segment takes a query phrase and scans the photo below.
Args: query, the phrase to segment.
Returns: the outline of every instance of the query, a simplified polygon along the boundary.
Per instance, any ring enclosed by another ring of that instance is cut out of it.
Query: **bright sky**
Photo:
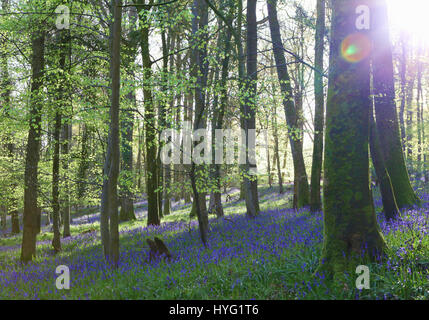
[[[400,31],[408,31],[416,40],[423,41],[427,43],[429,39],[429,18],[428,14],[429,10],[429,0],[387,0],[389,8],[389,21],[393,32],[399,34]]]

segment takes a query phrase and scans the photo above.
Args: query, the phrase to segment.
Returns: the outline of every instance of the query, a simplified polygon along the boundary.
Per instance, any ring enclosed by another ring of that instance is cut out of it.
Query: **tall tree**
[[[64,121],[65,119],[62,129],[63,140],[62,147],[63,160],[62,162],[64,182],[64,189],[62,193],[62,209],[63,231],[63,237],[66,238],[71,236],[70,228],[71,214],[70,198],[69,187],[69,183],[68,179],[67,174],[69,167],[69,154],[72,136],[72,126],[70,122],[70,116],[65,113]]]
[[[195,114],[193,126],[193,131],[206,128],[207,107],[205,97],[205,92],[207,81],[208,71],[208,67],[206,59],[207,55],[207,36],[208,14],[208,4],[203,0],[194,0],[192,10],[192,35],[193,39],[192,48],[192,62],[195,64],[190,73],[195,80],[194,98],[195,100]],[[205,169],[203,164],[196,165],[195,159],[192,159],[190,175],[193,192],[193,202],[195,207],[198,220],[201,239],[205,246],[208,240],[208,214],[206,204],[206,198],[204,176]]]
[[[312,211],[317,211],[321,209],[320,183],[323,154],[323,140],[324,118],[324,97],[323,82],[324,58],[325,12],[325,0],[317,0],[317,14],[315,43],[315,61],[314,82],[315,105],[314,126],[314,134],[313,155],[311,179],[310,202],[310,207]]]
[[[372,57],[374,96],[377,128],[379,133],[380,140],[386,166],[391,179],[397,203],[400,209],[420,203],[420,201],[411,185],[406,166],[401,144],[401,139],[396,106],[391,43],[390,39],[387,9],[387,5],[385,0],[376,0],[372,8],[371,21],[373,32],[373,52]]]
[[[138,44],[135,27],[138,19],[137,10],[133,7],[129,9],[128,16],[130,26],[128,32],[126,45],[123,46],[125,55],[123,55],[124,59],[124,65],[128,68],[128,72],[129,77],[128,81],[129,85],[128,92],[126,96],[127,104],[122,116],[121,125],[122,130],[121,141],[122,146],[121,151],[122,158],[121,175],[121,190],[120,201],[121,205],[120,212],[120,220],[123,221],[135,220],[136,219],[134,211],[133,196],[131,189],[133,178],[132,180],[133,168],[133,143],[134,121],[134,112],[132,109],[136,107],[136,96],[134,87],[132,83],[134,80],[134,64],[137,54],[137,44]]]
[[[112,15],[112,19],[110,23],[110,34],[109,38],[110,46],[110,117],[108,143],[106,158],[104,168],[105,178],[103,184],[103,188],[101,204],[101,213],[104,218],[104,223],[109,222],[108,226],[106,225],[100,230],[108,234],[102,234],[102,239],[104,246],[104,254],[108,261],[117,266],[119,259],[119,234],[118,223],[119,219],[118,210],[118,200],[117,187],[120,163],[119,130],[120,98],[120,58],[122,7],[122,0],[112,0],[110,4]]]
[[[43,24],[36,19],[31,36],[32,40],[32,56],[31,65],[32,71],[30,109],[29,119],[30,123],[27,141],[24,180],[24,210],[23,219],[24,221],[21,254],[21,261],[25,263],[29,262],[36,254],[36,241],[40,219],[38,207],[38,166],[40,158],[41,122],[43,103],[43,96],[42,91],[43,85],[45,58],[45,32]]]
[[[259,206],[258,191],[257,186],[258,182],[256,172],[256,146],[254,145],[249,132],[256,129],[256,118],[257,80],[257,41],[258,37],[257,32],[257,23],[256,16],[257,0],[247,0],[247,27],[246,42],[247,74],[244,83],[244,91],[241,91],[242,96],[239,100],[244,100],[240,111],[241,117],[241,124],[245,134],[246,157],[245,168],[243,175],[247,213],[248,216],[253,217],[259,214],[260,209]]]
[[[274,157],[276,161],[277,170],[279,187],[279,194],[283,194],[284,190],[283,189],[283,179],[281,169],[280,161],[279,142],[278,128],[277,119],[277,106],[275,102],[274,106],[273,115],[272,123],[273,122],[273,131],[274,143]],[[286,143],[287,145],[287,141],[286,139]]]
[[[12,84],[9,72],[8,43],[4,38],[1,44],[0,60],[1,74],[1,83],[2,91],[1,95],[3,107],[6,115],[9,115],[9,110],[11,107],[11,86]],[[6,198],[8,203],[5,209],[5,215],[4,226],[6,226],[6,221],[7,211],[10,211],[11,221],[11,230],[12,234],[19,234],[20,232],[19,216],[18,211],[18,200],[14,193],[17,187],[16,180],[12,178],[10,185],[10,191]],[[6,148],[8,152],[9,161],[13,168],[15,161],[15,157],[16,146],[13,142],[13,137],[8,136],[7,138]],[[8,13],[10,5],[9,0],[2,0],[2,10]]]
[[[144,124],[145,130],[146,162],[146,182],[148,205],[148,225],[160,225],[160,218],[158,196],[158,179],[157,144],[156,121],[156,112],[153,99],[152,86],[152,63],[150,55],[149,38],[150,18],[148,14],[147,14],[153,4],[153,0],[150,0],[148,5],[144,7],[144,11],[140,13],[141,37],[141,42],[140,42],[143,66],[144,80],[143,94],[144,98],[145,116],[145,120]],[[144,0],[139,0],[137,8],[139,11],[144,4]]]
[[[330,63],[327,104],[324,162],[323,206],[324,212],[324,243],[319,271],[326,271],[328,275],[342,277],[342,273],[349,268],[356,269],[356,259],[364,255],[370,258],[383,253],[386,245],[377,221],[369,187],[369,157],[368,152],[369,136],[370,88],[370,36],[368,31],[357,29],[357,23],[356,5],[368,6],[368,1],[333,0],[330,52]],[[363,19],[370,18],[364,15]]]
[[[62,125],[62,109],[64,101],[64,92],[66,92],[65,83],[66,45],[67,43],[64,35],[64,31],[61,31],[59,36],[58,45],[59,58],[58,65],[58,72],[57,79],[59,84],[55,98],[56,98],[54,110],[55,110],[54,144],[52,175],[52,209],[53,231],[53,236],[52,245],[56,253],[61,251],[60,216],[60,192],[59,188],[60,176],[60,136]]]
[[[401,32],[400,39],[401,48],[400,65],[400,81],[401,89],[400,93],[401,101],[399,115],[399,119],[401,134],[401,141],[403,153],[405,153],[406,140],[405,119],[405,109],[407,98],[407,78],[406,80],[407,72],[407,68],[408,46],[408,38],[405,32]]]
[[[214,143],[216,136],[216,129],[222,129],[226,110],[226,105],[228,100],[227,91],[227,83],[230,64],[231,48],[231,43],[232,33],[230,28],[226,28],[226,31],[222,32],[218,39],[218,46],[219,50],[222,50],[223,57],[221,63],[220,79],[219,86],[220,90],[219,95],[216,91],[213,104],[214,111],[212,129],[212,140],[214,144],[214,148],[216,148],[216,144]],[[212,155],[212,160],[214,164],[213,178],[214,180],[215,186],[213,194],[213,206],[212,211],[214,210],[218,218],[224,215],[221,199],[221,175],[220,173],[221,165],[215,163],[215,151]],[[227,18],[230,24],[235,10],[235,9],[232,5]],[[224,7],[228,5],[229,1],[223,1],[222,3]]]
[[[376,173],[379,182],[382,199],[384,213],[387,220],[391,220],[400,217],[400,212],[398,208],[392,186],[390,177],[385,165],[381,147],[380,144],[380,140],[375,121],[373,113],[373,108],[371,105],[370,114],[370,151],[372,160]]]
[[[308,179],[303,156],[303,145],[300,136],[297,111],[294,104],[293,94],[290,77],[288,71],[286,60],[284,54],[284,48],[282,43],[279,24],[277,14],[277,0],[267,0],[268,14],[270,28],[274,54],[281,91],[283,95],[283,102],[288,128],[294,166],[294,182],[299,185],[295,186],[297,200],[295,205],[299,208],[308,205],[310,200]]]

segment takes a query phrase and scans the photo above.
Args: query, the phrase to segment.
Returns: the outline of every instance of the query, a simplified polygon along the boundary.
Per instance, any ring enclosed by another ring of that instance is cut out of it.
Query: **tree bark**
[[[386,220],[392,220],[397,218],[401,215],[397,205],[390,177],[384,163],[383,155],[381,149],[379,138],[375,121],[373,114],[373,108],[371,108],[370,113],[370,149],[372,161],[375,169],[376,173],[380,186],[380,190],[382,198],[383,208]]]
[[[55,117],[54,138],[53,136],[54,144],[53,162],[52,173],[52,209],[53,237],[52,244],[55,254],[61,251],[60,215],[60,192],[59,188],[60,172],[60,137],[62,125],[62,108],[64,103],[65,81],[64,75],[66,71],[65,69],[66,57],[65,47],[66,43],[66,39],[64,35],[64,31],[60,32],[59,39],[60,50],[59,55],[59,69],[58,80],[59,86],[57,92],[57,101],[55,101],[55,110],[56,112]],[[70,234],[70,229],[68,226],[68,230]],[[69,226],[69,218],[67,223]]]
[[[134,86],[132,82],[135,81],[134,72],[132,69],[128,71],[130,84],[129,91],[126,96],[127,104],[127,108],[124,112],[121,123],[122,133],[121,137],[122,151],[121,181],[120,210],[120,221],[127,221],[136,220],[133,203],[134,201],[134,196],[131,190],[133,183],[133,149],[134,113],[131,109],[136,108],[136,98]],[[128,38],[129,44],[123,46],[126,50],[124,58],[125,62],[124,63],[127,68],[133,66],[137,55],[137,39],[134,39],[133,35],[138,18],[137,10],[134,8],[130,8],[128,15],[131,23],[131,27],[128,31]]]
[[[324,63],[323,62],[324,55],[325,15],[325,0],[317,0],[317,7],[316,36],[315,55],[314,87],[315,99],[314,132],[313,154],[311,180],[310,201],[310,208],[312,212],[321,210],[321,203],[320,186],[323,152],[323,141],[324,119],[324,101],[323,78]]]
[[[122,0],[112,0],[111,5],[113,21],[110,22],[110,35],[109,39],[110,49],[110,85],[111,89],[110,100],[110,118],[108,144],[104,169],[105,178],[103,185],[103,189],[101,207],[102,220],[106,225],[103,226],[104,234],[102,232],[102,238],[105,257],[114,267],[118,267],[119,257],[119,231],[118,226],[119,222],[117,185],[118,181],[120,163],[119,130],[120,98],[120,56],[121,34],[122,4]]]
[[[257,35],[256,12],[257,0],[247,0],[247,25],[246,46],[247,50],[246,54],[247,74],[242,73],[240,78],[241,86],[240,94],[243,98],[239,100],[244,102],[241,105],[240,116],[241,126],[244,131],[245,136],[246,160],[242,170],[244,191],[246,206],[246,214],[250,217],[256,217],[260,212],[257,186],[258,182],[256,172],[256,150],[254,145],[250,145],[249,136],[249,130],[256,129],[255,111],[256,107],[257,73]],[[242,60],[241,64],[245,63]]]
[[[1,84],[4,91],[1,94],[3,110],[6,116],[8,116],[10,107],[11,99],[12,82],[9,74],[8,55],[8,44],[6,41],[2,41],[1,52]],[[10,193],[5,197],[7,201],[4,224],[6,228],[7,214],[8,209],[11,216],[11,223],[12,221],[11,230],[12,234],[19,234],[20,230],[18,210],[18,200],[15,194],[16,187],[17,187],[16,179],[12,174],[10,186]],[[6,138],[6,147],[8,154],[8,160],[12,167],[14,166],[15,158],[15,153],[16,147],[13,141],[13,135]],[[5,12],[9,11],[10,6],[9,4],[9,0],[2,0],[2,10]]]
[[[158,188],[157,150],[156,118],[156,114],[151,87],[152,87],[152,64],[150,56],[149,41],[149,21],[141,21],[142,26],[141,35],[141,44],[144,78],[144,86],[143,90],[145,113],[145,120],[144,124],[145,128],[146,162],[146,183],[148,206],[148,214],[147,225],[160,225],[160,216],[157,190]],[[143,4],[144,0],[139,0],[138,3]],[[153,4],[153,0],[150,0],[149,4]]]
[[[271,190],[272,186],[272,177],[271,173],[270,156],[269,137],[268,138],[269,127],[269,123],[270,123],[269,119],[269,115],[267,112],[266,117],[266,130],[267,134],[265,136],[266,153],[267,161],[267,167],[268,181],[269,187]]]
[[[30,123],[27,143],[24,179],[24,211],[23,218],[24,222],[21,255],[21,261],[24,263],[29,263],[36,254],[36,241],[38,230],[39,213],[37,200],[38,196],[38,167],[40,156],[41,122],[41,116],[43,104],[42,92],[41,91],[43,84],[45,40],[45,34],[40,25],[36,25],[32,35],[32,71]]]
[[[61,240],[59,215],[60,213],[59,190],[59,186],[60,150],[60,141],[61,119],[61,111],[57,109],[55,117],[54,143],[53,165],[52,174],[53,172],[52,185],[52,206],[53,232],[53,236],[52,245],[55,253],[61,252]]]
[[[192,49],[192,59],[195,65],[191,72],[192,77],[196,80],[194,93],[195,103],[195,114],[193,128],[195,130],[206,128],[207,107],[205,99],[205,90],[207,83],[208,71],[206,58],[207,52],[206,31],[204,31],[208,24],[208,6],[204,0],[194,0],[192,10],[193,17],[192,22],[192,34],[194,42],[203,41],[202,49],[199,45]],[[193,200],[195,207],[198,220],[201,239],[204,245],[207,245],[208,237],[208,214],[206,206],[205,174],[204,173],[205,169],[203,164],[196,165],[194,158],[192,160],[190,176],[193,193]]]
[[[405,157],[406,136],[405,123],[405,108],[407,97],[407,83],[406,79],[407,73],[407,58],[408,44],[407,37],[403,31],[400,38],[401,46],[400,70],[401,88],[401,100],[399,116],[400,125],[401,133],[401,139],[402,149]]]
[[[64,176],[65,180],[64,185],[64,191],[62,197],[63,197],[62,201],[63,203],[62,207],[63,227],[63,239],[71,236],[70,230],[71,214],[70,198],[68,177],[66,175],[69,169],[69,154],[72,135],[72,127],[70,124],[69,120],[71,119],[67,118],[63,126],[63,137],[62,152],[64,156],[63,165]]]
[[[279,143],[278,133],[277,120],[277,108],[275,104],[274,106],[273,119],[273,125],[274,135],[273,133],[274,141],[274,157],[276,160],[277,171],[279,187],[279,194],[283,194],[284,190],[283,189],[283,178],[281,170],[280,160]],[[287,147],[287,139],[286,141],[286,149]]]
[[[348,54],[353,51],[347,46],[357,46],[364,48],[370,45],[370,36],[366,30],[356,30],[356,3],[348,0],[333,0],[332,24],[331,35],[329,83],[327,105],[324,163],[323,205],[324,211],[324,243],[318,272],[326,272],[328,276],[344,280],[343,272],[347,270],[354,270],[362,255],[374,260],[378,254],[383,254],[386,246],[384,239],[377,221],[369,187],[369,157],[368,153],[369,133],[369,113],[371,105],[370,96],[370,63],[369,54],[356,57]],[[350,35],[355,35],[359,31],[357,38],[346,38]]]
[[[134,112],[127,110],[124,114],[123,120],[121,126],[123,128],[122,139],[122,168],[121,166],[123,183],[122,184],[122,193],[120,199],[120,221],[126,221],[137,220],[134,212],[133,195],[130,189],[131,189],[133,177],[132,178],[133,168],[133,146]],[[136,108],[136,97],[133,89],[128,93],[127,98],[129,104],[132,108]]]
[[[281,38],[280,30],[277,16],[276,1],[269,0],[267,1],[268,13],[271,35],[273,46],[273,51],[277,68],[277,72],[281,90],[284,96],[283,103],[289,131],[289,138],[291,146],[294,168],[294,178],[297,197],[296,202],[296,207],[300,208],[308,205],[310,200],[308,179],[303,156],[303,146],[300,137],[297,111],[294,104],[293,94],[287,67],[286,60],[284,56],[284,50]]]
[[[412,188],[408,174],[402,149],[395,99],[395,92],[393,71],[392,52],[390,40],[387,12],[387,6],[385,0],[377,0],[373,9],[371,22],[373,29],[373,46],[372,55],[374,95],[377,128],[379,133],[380,141],[385,163],[393,185],[396,200],[399,208],[408,207],[420,203],[419,199]]]
[[[1,212],[0,213],[0,228],[2,232],[6,231],[7,227],[7,207],[5,206],[1,206],[3,207],[0,207]]]

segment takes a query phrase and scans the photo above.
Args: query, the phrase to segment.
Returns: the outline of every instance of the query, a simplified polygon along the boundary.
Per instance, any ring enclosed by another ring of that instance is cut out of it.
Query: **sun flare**
[[[397,33],[404,32],[408,33],[417,41],[428,43],[429,41],[429,18],[428,14],[429,10],[429,0],[387,0],[389,12],[389,19],[393,32]]]

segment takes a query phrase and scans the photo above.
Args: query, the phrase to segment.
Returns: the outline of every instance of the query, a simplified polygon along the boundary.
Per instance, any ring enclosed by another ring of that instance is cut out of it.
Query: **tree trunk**
[[[371,21],[373,29],[373,53],[372,57],[376,120],[382,150],[386,167],[391,178],[396,200],[399,208],[411,206],[420,202],[411,185],[406,166],[402,150],[398,120],[395,99],[395,92],[393,70],[392,54],[387,13],[387,6],[385,0],[377,0],[374,8]]]
[[[69,153],[72,135],[72,127],[70,124],[69,119],[67,119],[63,127],[63,149],[62,151],[64,156],[63,165],[64,176],[65,180],[64,184],[63,201],[62,213],[63,221],[63,238],[71,237],[70,228],[70,223],[71,217],[70,219],[71,211],[70,201],[69,184],[67,174],[69,167]]]
[[[83,123],[82,126],[82,138],[81,145],[80,158],[78,172],[78,180],[79,182],[77,186],[77,196],[79,200],[79,203],[81,203],[82,199],[85,195],[86,189],[86,177],[87,171],[89,167],[88,163],[89,149],[88,151],[89,146],[88,143],[90,130],[88,124]]]
[[[384,213],[387,220],[391,220],[395,219],[400,216],[400,212],[398,208],[392,186],[390,177],[384,163],[383,155],[381,149],[379,138],[375,121],[373,114],[373,108],[371,108],[370,113],[370,149],[372,161],[375,169],[378,180],[379,181]]]
[[[2,232],[6,231],[7,227],[7,208],[6,206],[2,206],[0,209],[1,209],[0,216],[0,228]]]
[[[413,110],[414,88],[416,76],[416,72],[414,62],[410,56],[409,63],[409,67],[407,86],[406,112],[407,113],[406,126],[406,147],[407,157],[412,167],[413,161],[412,163],[413,149]]]
[[[269,115],[267,112],[266,117],[266,125],[267,125],[266,129],[265,142],[266,148],[267,166],[268,182],[270,190],[272,187],[272,179],[270,161],[270,154],[269,139],[268,135],[269,129]]]
[[[71,236],[70,228],[71,218],[70,191],[70,187],[68,175],[69,169],[69,153],[70,151],[73,133],[73,127],[71,123],[71,115],[67,115],[64,123],[63,130],[63,150],[62,150],[64,157],[63,163],[64,189],[62,193],[63,201],[62,208],[62,212],[63,222],[63,239]],[[68,53],[63,52],[69,60],[68,73],[71,77],[71,56],[72,52],[71,41],[71,35],[68,29],[67,34],[64,38],[64,47],[68,42]],[[69,100],[67,105],[70,111],[68,112],[72,113],[73,108],[71,88],[68,88],[67,92]]]
[[[60,169],[60,137],[62,125],[62,110],[64,103],[65,82],[66,80],[64,76],[65,72],[66,54],[65,47],[67,42],[63,31],[60,32],[59,38],[60,48],[58,80],[59,86],[57,92],[57,101],[55,101],[55,121],[54,134],[53,138],[54,142],[53,165],[52,170],[52,209],[53,231],[53,237],[52,244],[55,254],[61,251],[60,217],[60,193],[59,189]],[[67,219],[68,229],[70,234],[69,219]],[[66,221],[64,221],[64,225],[66,225]]]
[[[21,261],[24,263],[29,263],[36,254],[36,245],[37,229],[39,217],[38,205],[37,201],[38,195],[38,167],[40,156],[41,122],[41,117],[43,102],[41,91],[43,84],[45,40],[45,34],[40,25],[36,25],[32,35],[32,71],[30,123],[26,152],[26,158],[24,178],[24,211],[23,218],[24,222],[21,255]]]
[[[122,168],[121,166],[122,174],[122,193],[120,199],[120,221],[126,221],[137,220],[134,212],[133,197],[131,190],[133,179],[133,136],[134,116],[134,112],[126,110],[123,119],[121,126],[123,128],[122,139]],[[128,93],[127,97],[130,107],[135,108],[136,106],[136,99],[134,89]]]
[[[143,149],[142,151],[143,145],[143,132],[142,128],[140,124],[138,124],[138,152],[136,165],[137,167],[137,187],[139,192],[141,192],[142,170],[142,155]]]
[[[324,243],[320,265],[318,271],[326,272],[329,276],[343,280],[343,272],[347,270],[355,270],[360,258],[364,255],[373,260],[376,255],[384,252],[386,245],[377,221],[369,187],[369,160],[368,156],[370,96],[370,66],[369,53],[365,53],[365,48],[370,46],[369,33],[363,30],[356,34],[356,22],[357,17],[355,3],[347,0],[333,0],[332,25],[331,35],[329,83],[327,106],[324,163],[323,205],[324,211]],[[360,46],[362,55],[354,54],[350,47]]]
[[[128,44],[124,46],[125,49],[124,64],[126,68],[131,68],[128,71],[130,87],[126,97],[128,104],[121,122],[122,133],[121,137],[122,151],[122,164],[121,168],[122,172],[121,177],[121,189],[120,202],[121,204],[119,221],[127,221],[136,220],[133,203],[134,201],[134,196],[131,190],[133,183],[133,143],[134,121],[135,116],[133,110],[129,110],[137,108],[135,90],[133,83],[135,80],[134,72],[132,68],[136,59],[138,39],[135,38],[136,26],[138,19],[138,15],[137,10],[133,7],[131,7],[128,12],[128,19],[129,17],[131,27],[128,31]]]
[[[110,119],[111,139],[110,139],[112,152],[111,165],[109,176],[109,196],[108,201],[109,205],[110,233],[110,260],[117,268],[119,260],[119,251],[118,204],[117,187],[120,163],[119,119],[120,105],[120,58],[121,38],[122,0],[112,0],[113,17],[114,19],[112,27],[111,40],[110,74],[111,78],[111,106]]]
[[[280,161],[279,142],[278,136],[277,117],[277,107],[278,106],[274,105],[273,120],[273,125],[274,135],[273,133],[274,141],[274,157],[276,160],[277,171],[279,187],[279,194],[283,194],[284,190],[283,189],[283,179],[281,169]],[[287,139],[286,141],[286,149],[287,147]]]
[[[325,15],[325,0],[318,0],[317,3],[316,41],[315,50],[315,63],[314,82],[315,104],[314,127],[314,136],[313,155],[311,179],[310,202],[310,208],[312,212],[321,210],[321,205],[320,186],[323,152],[323,141],[324,119],[324,101],[323,78],[324,65],[323,61],[324,55]]]
[[[117,187],[120,163],[119,130],[120,96],[120,56],[121,34],[122,4],[122,0],[112,0],[111,3],[113,21],[110,22],[110,35],[109,39],[110,51],[110,85],[111,89],[110,102],[110,118],[108,144],[104,168],[105,180],[104,178],[101,206],[101,223],[106,223],[102,228],[102,238],[105,257],[114,267],[118,267],[119,257],[119,234],[118,223],[119,225]]]
[[[53,232],[53,236],[52,245],[55,253],[61,252],[61,240],[59,215],[60,213],[59,190],[60,149],[60,141],[61,119],[61,111],[59,110],[59,106],[57,106],[56,114],[55,119],[54,142],[53,166],[52,173],[52,204]]]
[[[1,85],[4,90],[1,94],[3,110],[7,118],[9,114],[11,99],[12,82],[9,74],[8,55],[8,45],[7,41],[3,41],[1,47],[2,50],[0,54],[1,56]],[[7,203],[5,215],[4,226],[6,229],[7,213],[8,209],[10,212],[12,222],[12,226],[11,230],[12,234],[20,234],[20,229],[18,213],[18,200],[15,194],[15,190],[17,189],[16,178],[13,174],[11,177],[10,190],[10,194],[6,195]],[[13,141],[13,132],[11,136],[6,137],[6,147],[8,154],[8,160],[12,167],[14,166],[16,156],[15,151],[16,147]],[[2,0],[2,10],[7,13],[10,9],[9,0]]]
[[[20,232],[20,225],[18,209],[16,208],[17,204],[16,200],[14,204],[13,204],[16,209],[13,209],[11,212],[11,233],[14,234],[19,234]]]
[[[399,116],[400,125],[401,133],[401,141],[403,153],[405,155],[406,138],[405,121],[405,108],[407,96],[407,83],[406,79],[407,71],[407,59],[408,43],[407,38],[404,32],[400,36],[401,44],[401,51],[400,68],[401,90],[401,100]]]
[[[421,60],[423,57],[423,52],[422,47],[418,49],[417,59],[416,64],[417,62],[417,140],[418,138],[417,145],[417,165],[416,180],[420,180],[422,175],[422,164],[423,166],[422,159],[422,124],[423,102],[422,77],[423,73],[423,64]]]
[[[268,13],[271,35],[273,46],[273,51],[275,58],[277,68],[277,72],[281,90],[284,96],[283,103],[289,131],[289,135],[294,165],[294,178],[297,197],[296,202],[296,207],[300,208],[309,204],[309,186],[303,155],[303,146],[300,138],[298,118],[299,115],[294,105],[293,94],[287,67],[286,60],[284,56],[284,50],[281,38],[280,30],[277,16],[276,1],[269,0],[267,1]]]
[[[245,133],[246,160],[242,170],[245,200],[246,204],[246,215],[253,218],[259,214],[259,203],[257,185],[258,183],[256,173],[256,146],[250,144],[249,130],[256,130],[255,112],[256,104],[257,60],[257,35],[256,12],[257,0],[247,0],[247,34],[246,38],[247,44],[247,62],[247,74],[245,77],[243,71],[241,78],[239,75],[241,89],[240,94],[245,97],[239,100],[242,101],[240,113],[241,121],[241,126]],[[242,60],[241,64],[245,63]]]
[[[192,59],[195,64],[191,72],[194,79],[196,79],[194,95],[195,99],[195,113],[193,130],[203,129],[206,127],[207,108],[205,98],[205,91],[207,83],[208,71],[208,67],[205,59],[207,55],[207,35],[205,29],[208,24],[208,6],[204,0],[194,0],[192,10],[193,15],[192,24],[192,34],[194,42],[203,41],[204,45],[192,49]],[[206,193],[205,169],[204,164],[196,166],[195,159],[192,160],[190,176],[193,193],[196,212],[198,220],[201,239],[204,245],[207,245],[208,237],[208,214],[206,206]]]
[[[215,140],[215,129],[222,129],[228,97],[227,92],[227,80],[229,71],[231,48],[231,43],[232,33],[230,28],[227,28],[225,32],[219,37],[218,47],[221,48],[224,55],[221,64],[220,92],[213,98],[215,99],[214,106],[215,106],[212,136],[214,146],[216,149]],[[213,193],[213,210],[218,218],[224,216],[224,212],[221,197],[221,165],[215,163],[215,152],[213,152],[213,162],[214,170],[213,177],[215,181],[215,189]],[[233,6],[230,10],[228,18],[230,22],[235,10]],[[219,110],[215,109],[219,102]],[[227,2],[223,2],[224,6]]]
[[[160,219],[158,197],[157,191],[158,187],[157,151],[156,115],[152,92],[152,64],[150,56],[149,43],[149,21],[140,21],[143,25],[141,32],[141,44],[144,78],[144,86],[143,90],[145,113],[145,120],[144,124],[145,130],[146,160],[146,183],[148,206],[148,214],[147,225],[160,225]],[[139,0],[138,3],[143,4],[144,0]],[[152,4],[153,0],[150,0],[150,4]],[[137,7],[140,12],[141,8]]]

